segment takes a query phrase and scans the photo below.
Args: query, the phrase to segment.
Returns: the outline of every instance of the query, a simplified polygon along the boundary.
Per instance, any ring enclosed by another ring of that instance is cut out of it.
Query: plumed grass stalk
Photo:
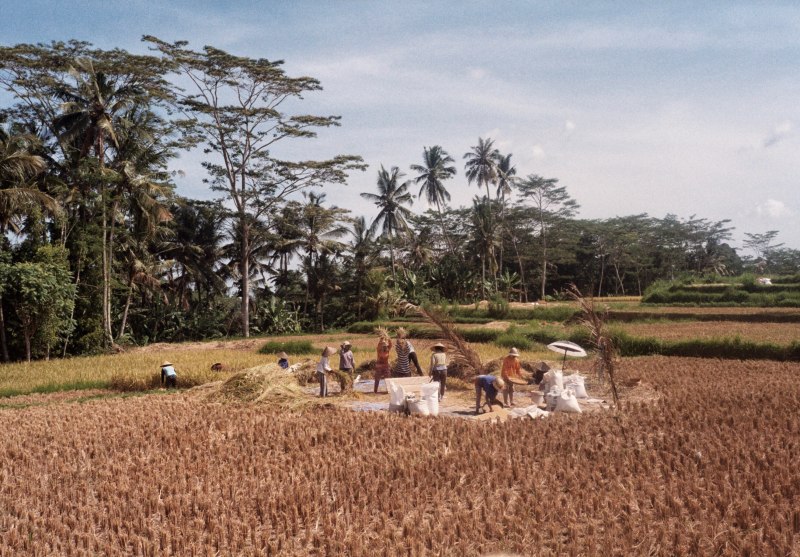
[[[610,383],[615,408],[620,409],[618,390],[616,385],[615,368],[617,357],[617,349],[605,325],[608,310],[598,311],[595,307],[593,298],[586,299],[575,285],[571,284],[567,291],[568,295],[577,303],[581,311],[580,321],[589,331],[591,344],[597,352],[597,358],[595,362],[595,370],[599,379],[603,380],[607,376]]]
[[[480,356],[456,330],[454,325],[447,315],[434,309],[408,303],[405,307],[405,311],[417,314],[436,327],[441,331],[441,340],[446,345],[452,361],[475,376],[484,373],[484,367]]]

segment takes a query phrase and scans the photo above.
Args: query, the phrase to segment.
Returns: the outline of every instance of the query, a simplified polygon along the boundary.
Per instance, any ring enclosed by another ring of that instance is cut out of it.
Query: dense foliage
[[[324,329],[391,314],[399,300],[459,303],[490,300],[489,318],[508,314],[508,301],[532,301],[557,295],[570,283],[593,295],[640,295],[657,280],[742,273],[797,273],[800,253],[775,242],[777,231],[747,235],[747,246],[757,257],[742,259],[728,243],[732,231],[728,221],[639,215],[592,221],[575,218],[579,204],[555,178],[519,174],[510,154],[499,153],[490,138],[482,138],[462,157],[465,181],[478,187],[469,207],[450,207],[448,186],[458,171],[455,157],[438,145],[423,148],[420,164],[408,163],[409,177],[397,165],[379,168],[375,192],[361,192],[377,209],[372,219],[329,204],[320,188],[347,180],[348,173],[366,168],[359,156],[336,154],[325,160],[289,160],[282,157],[283,145],[314,140],[315,130],[339,125],[339,117],[293,112],[306,92],[322,88],[315,78],[287,76],[279,62],[239,57],[209,46],[195,52],[182,42],[171,44],[146,36],[152,56],[98,49],[82,41],[0,47],[0,85],[10,96],[0,111],[0,260],[5,278],[0,288],[0,324],[3,360],[101,352],[118,345]],[[176,196],[173,173],[181,150],[203,150],[208,187],[222,196],[213,202]],[[40,272],[20,290],[26,264],[41,265],[42,247],[60,250],[62,263],[50,281]]]

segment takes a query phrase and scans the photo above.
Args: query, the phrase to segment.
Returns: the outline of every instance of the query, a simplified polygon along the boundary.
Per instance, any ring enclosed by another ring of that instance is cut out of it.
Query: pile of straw
[[[225,381],[217,384],[212,388],[204,389],[204,398],[209,401],[216,402],[244,402],[267,403],[294,406],[305,404],[310,400],[304,390],[293,375],[282,369],[277,364],[271,363],[265,365],[254,367],[235,374]]]

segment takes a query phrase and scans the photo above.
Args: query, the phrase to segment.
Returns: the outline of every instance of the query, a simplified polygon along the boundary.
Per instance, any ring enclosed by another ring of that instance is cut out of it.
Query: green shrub
[[[494,341],[494,344],[502,347],[509,348],[515,347],[524,350],[528,350],[533,347],[533,342],[524,334],[520,332],[512,332],[499,335]]]
[[[456,331],[468,342],[475,343],[487,343],[494,342],[503,332],[503,331],[491,329],[466,329],[462,330],[460,329]]]
[[[496,295],[493,299],[489,301],[487,313],[489,317],[499,319],[507,317],[509,313],[510,306],[508,301],[500,295]]]
[[[306,340],[289,340],[285,341],[270,341],[266,343],[259,349],[259,353],[264,354],[276,354],[282,352],[293,355],[309,354],[315,352],[315,349],[310,341]]]

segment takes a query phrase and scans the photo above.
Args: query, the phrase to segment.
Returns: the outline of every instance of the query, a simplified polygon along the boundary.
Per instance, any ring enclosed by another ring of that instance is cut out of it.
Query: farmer
[[[502,364],[501,375],[506,384],[503,394],[503,399],[504,405],[514,406],[513,400],[514,386],[512,379],[522,379],[520,368],[519,356],[519,352],[514,346],[504,359]]]
[[[410,362],[409,358],[411,350],[410,344],[406,338],[407,334],[404,328],[401,327],[396,330],[397,340],[395,347],[397,355],[397,361],[395,365],[395,377],[410,377]]]
[[[446,388],[447,370],[447,356],[445,350],[445,346],[441,343],[435,343],[432,348],[433,352],[431,356],[430,365],[430,373],[432,380],[440,382],[439,397],[440,402],[444,397]]]
[[[166,388],[176,388],[177,375],[172,363],[166,360],[161,363],[161,384],[166,386]]]
[[[289,367],[289,363],[288,356],[286,352],[282,352],[277,356],[279,356],[278,365],[283,369],[288,369]]]
[[[534,373],[532,379],[533,383],[539,385],[542,383],[545,374],[550,370],[550,366],[546,363],[544,361],[540,361],[534,368]]]
[[[337,352],[335,348],[328,346],[323,350],[321,358],[316,368],[316,372],[320,385],[320,397],[327,397],[328,393],[327,382],[327,372],[330,372],[332,369],[329,364],[329,357]]]
[[[479,375],[474,380],[476,396],[476,414],[480,413],[481,403],[481,394],[485,393],[487,402],[490,406],[496,404],[501,404],[497,400],[497,394],[505,388],[505,383],[501,377],[497,377],[490,375]]]
[[[385,330],[382,330],[379,334],[380,336],[376,351],[377,353],[377,360],[374,375],[375,379],[374,384],[374,393],[377,393],[380,380],[389,376],[389,359],[391,352],[392,342]]]
[[[340,353],[339,370],[348,374],[352,374],[355,370],[354,356],[351,348],[352,344],[348,341],[344,341],[341,345]]]

